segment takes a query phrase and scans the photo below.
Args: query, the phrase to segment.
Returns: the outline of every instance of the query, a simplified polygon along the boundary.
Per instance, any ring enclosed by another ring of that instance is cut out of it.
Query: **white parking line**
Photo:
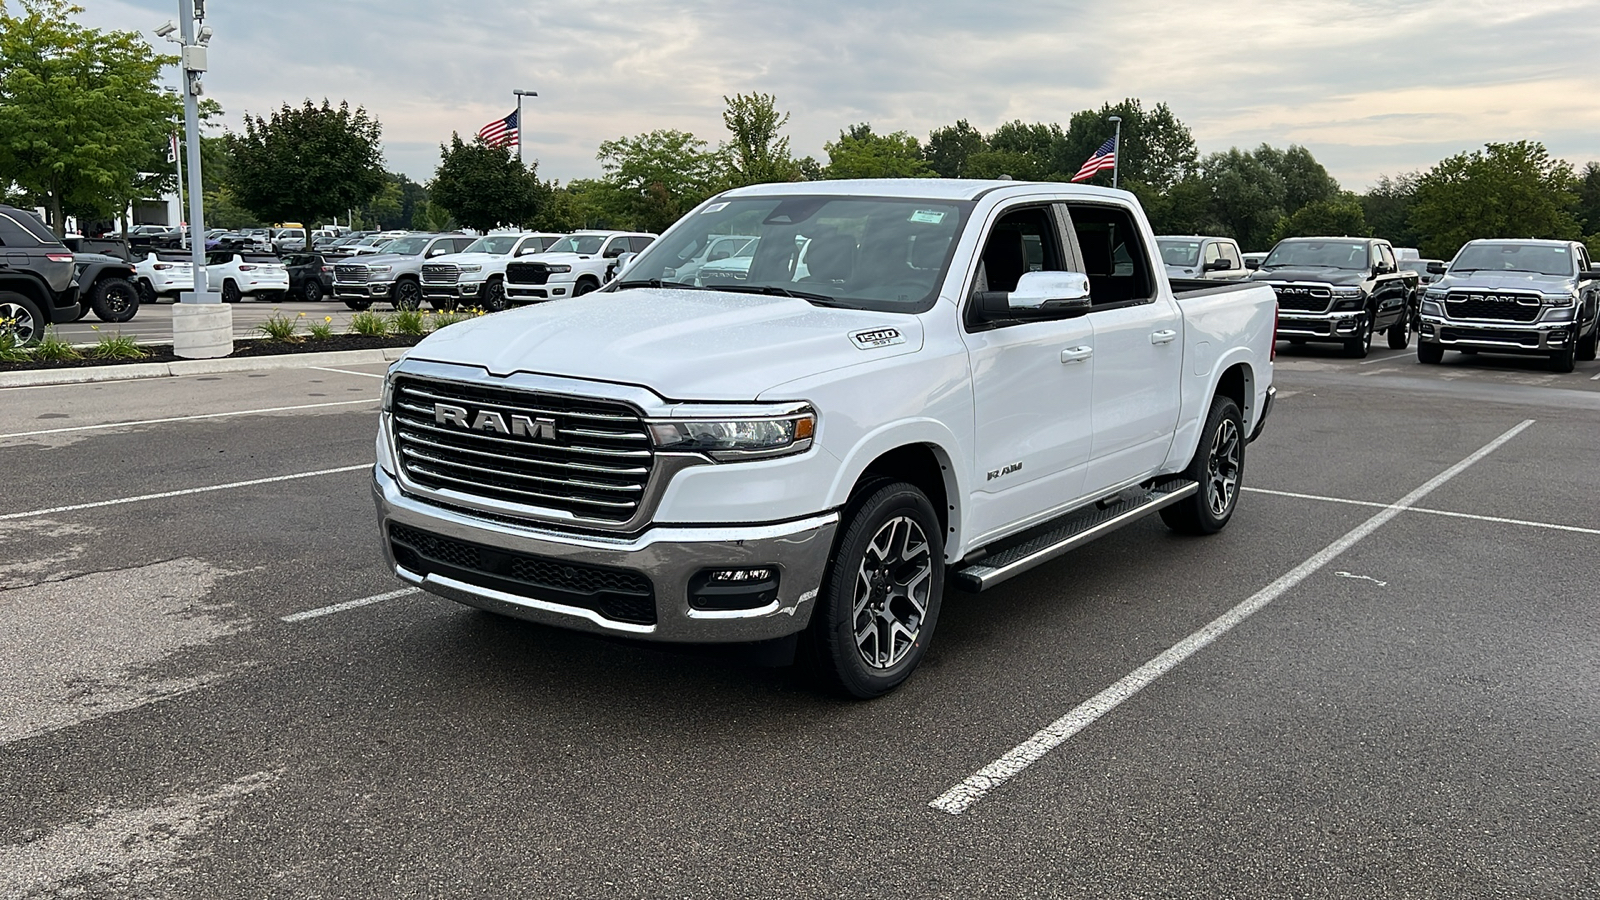
[[[1405,511],[1422,514],[1474,520],[1502,524],[1507,524],[1585,534],[1600,535],[1600,529],[1552,523],[1482,515],[1419,507],[1412,507]],[[1243,491],[1268,495],[1341,504],[1381,508],[1392,508],[1391,504],[1257,488],[1245,487]]]
[[[245,487],[371,469],[373,464],[366,463],[356,465],[214,485],[149,494],[14,513],[0,514],[0,521],[37,517],[94,508],[106,507]]]
[[[932,808],[958,816],[985,797],[989,792],[1017,775],[1057,747],[1298,584],[1407,509],[1530,427],[1534,420],[1525,420],[1394,503],[1388,506],[1281,577],[1060,718],[930,802]]]
[[[1591,381],[1600,381],[1600,374],[1596,374],[1596,375],[1590,378]]]
[[[404,588],[364,598],[344,602],[281,617],[280,621],[294,623],[329,615],[405,596],[420,593],[420,588]]]
[[[380,397],[371,399],[327,402],[312,404],[233,411],[111,423],[40,430],[16,433],[0,434],[0,440],[6,439],[136,426],[279,412],[363,404],[375,404],[380,402]]]
[[[353,371],[344,369],[313,366],[307,368],[314,370],[381,379],[386,378],[385,374],[379,374]]]

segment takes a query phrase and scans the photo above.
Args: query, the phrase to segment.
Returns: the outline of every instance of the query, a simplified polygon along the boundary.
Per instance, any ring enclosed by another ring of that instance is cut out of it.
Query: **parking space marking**
[[[44,516],[87,509],[98,508],[254,486],[349,472],[372,469],[373,463],[355,465],[214,485],[149,494],[14,513],[0,514],[0,521],[14,520]]]
[[[1075,735],[1298,584],[1400,514],[1529,428],[1535,420],[1529,419],[1517,425],[1376,514],[1241,603],[1226,612],[1060,718],[930,802],[932,808],[957,816]]]
[[[280,621],[287,623],[295,623],[333,614],[421,592],[419,588],[404,588],[364,598],[344,602],[281,617]]]
[[[387,376],[384,374],[379,374],[353,371],[344,369],[313,366],[307,368],[315,370],[350,375],[365,377],[382,379]]]
[[[1600,381],[1600,373],[1597,373],[1597,374],[1589,379],[1592,381]]]
[[[0,434],[0,440],[7,439],[147,425],[228,417],[364,404],[377,404],[381,399],[375,397],[370,399],[326,402],[321,403],[201,414],[60,428],[16,433]]]
[[[1405,511],[1421,514],[1466,519],[1501,524],[1507,524],[1585,534],[1600,535],[1600,529],[1503,517],[1489,516],[1420,507],[1412,507]],[[1268,495],[1340,504],[1380,508],[1391,508],[1391,504],[1249,487],[1243,487],[1243,491]]]

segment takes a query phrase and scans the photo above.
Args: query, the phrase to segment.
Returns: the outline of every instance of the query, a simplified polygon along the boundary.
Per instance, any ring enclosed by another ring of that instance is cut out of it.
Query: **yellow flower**
[[[332,322],[332,318],[330,314],[329,316],[325,316],[325,322],[330,323]]]
[[[302,317],[302,318],[306,316],[306,312],[300,312],[298,317]]]

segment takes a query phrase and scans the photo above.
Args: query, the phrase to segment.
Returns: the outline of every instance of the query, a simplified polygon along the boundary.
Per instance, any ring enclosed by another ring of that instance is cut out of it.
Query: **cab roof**
[[[719,195],[722,199],[749,197],[780,196],[800,194],[852,196],[961,201],[973,201],[991,192],[1004,190],[1009,193],[1032,193],[1040,191],[1081,193],[1087,195],[1131,197],[1126,191],[1060,182],[1041,182],[928,178],[908,178],[904,179],[865,179],[770,183],[732,189]]]

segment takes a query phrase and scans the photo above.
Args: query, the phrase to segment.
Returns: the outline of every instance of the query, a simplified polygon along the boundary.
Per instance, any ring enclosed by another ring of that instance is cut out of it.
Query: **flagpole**
[[[522,133],[524,129],[523,112],[523,96],[529,96],[538,97],[537,92],[519,89],[513,89],[517,99],[517,135],[518,159],[519,165],[523,165],[523,148]]]
[[[1115,127],[1113,153],[1114,153],[1114,158],[1112,188],[1117,188],[1118,184],[1121,154],[1120,143],[1121,118],[1117,116],[1111,116],[1109,120],[1113,123]]]

